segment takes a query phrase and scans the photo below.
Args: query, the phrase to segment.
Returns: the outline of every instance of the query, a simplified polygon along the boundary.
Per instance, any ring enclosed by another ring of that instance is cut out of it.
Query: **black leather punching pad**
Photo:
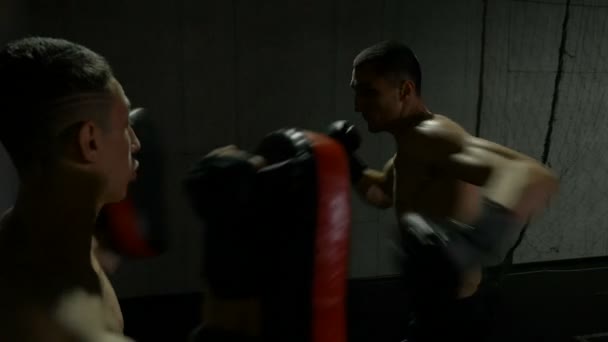
[[[137,180],[130,184],[128,191],[127,198],[120,202],[106,205],[101,211],[96,234],[102,245],[110,248],[122,256],[138,258],[157,256],[166,250],[168,242],[166,215],[166,199],[164,193],[164,168],[161,144],[155,123],[142,107],[131,111],[129,118],[134,131],[141,143],[141,149],[136,155],[139,165]]]
[[[326,136],[296,129],[285,129],[270,134],[263,139],[254,153],[266,159],[269,165],[256,172],[248,163],[228,158],[204,158],[193,168],[186,180],[186,190],[195,209],[205,223],[203,247],[204,253],[204,276],[214,295],[226,298],[258,297],[262,299],[262,341],[346,342],[345,296],[350,228],[350,188],[347,159],[342,147]]]

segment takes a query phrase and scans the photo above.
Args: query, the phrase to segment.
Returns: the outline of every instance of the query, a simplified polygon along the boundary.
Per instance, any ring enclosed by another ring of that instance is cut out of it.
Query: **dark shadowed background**
[[[200,237],[199,225],[181,197],[178,182],[191,161],[215,147],[232,143],[250,149],[269,131],[289,125],[322,131],[332,120],[347,118],[362,126],[362,119],[355,114],[349,84],[352,58],[363,48],[384,39],[399,39],[412,47],[423,64],[423,96],[431,110],[454,118],[471,132],[532,155],[551,166],[561,178],[561,192],[545,215],[533,222],[515,257],[516,264],[503,286],[515,315],[545,336],[552,330],[562,335],[584,335],[608,330],[605,307],[608,279],[603,256],[608,255],[608,178],[607,132],[608,86],[608,1],[602,0],[457,0],[277,0],[259,1],[237,0],[0,0],[0,43],[26,35],[58,36],[81,43],[108,57],[134,106],[145,106],[162,124],[168,159],[166,163],[171,250],[163,256],[149,260],[127,261],[112,278],[125,310],[127,329],[144,340],[154,340],[163,333],[179,336],[195,322],[198,308]],[[350,308],[354,337],[394,341],[404,320],[398,298],[402,295],[389,256],[390,233],[394,223],[393,213],[373,210],[354,198],[350,272],[351,279]],[[395,148],[387,135],[365,135],[361,155],[372,165],[380,168]],[[0,207],[9,207],[16,191],[14,171],[4,152],[0,150]],[[185,317],[180,327],[152,323],[178,312]]]

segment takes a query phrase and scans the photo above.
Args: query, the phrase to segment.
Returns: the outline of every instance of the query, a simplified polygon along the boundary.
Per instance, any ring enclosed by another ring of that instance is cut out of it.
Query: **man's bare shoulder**
[[[406,140],[408,149],[412,149],[433,155],[445,155],[460,152],[470,136],[461,126],[452,120],[442,115],[434,114],[432,117],[417,124],[412,130]]]
[[[416,132],[422,135],[432,138],[443,138],[466,137],[471,135],[459,124],[444,115],[434,114],[431,118],[420,122],[415,128]]]

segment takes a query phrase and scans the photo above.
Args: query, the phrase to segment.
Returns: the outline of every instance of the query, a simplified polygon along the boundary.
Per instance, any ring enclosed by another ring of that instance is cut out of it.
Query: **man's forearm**
[[[392,206],[392,201],[388,194],[386,193],[385,186],[387,182],[386,175],[381,171],[370,169],[365,169],[363,175],[355,186],[356,192],[368,203],[376,207],[383,209],[388,208]]]

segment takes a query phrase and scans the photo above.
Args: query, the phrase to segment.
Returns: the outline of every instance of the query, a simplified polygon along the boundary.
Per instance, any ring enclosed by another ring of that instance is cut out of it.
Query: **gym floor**
[[[569,341],[592,342],[608,341],[608,258],[589,258],[583,259],[534,263],[530,264],[514,265],[501,284],[501,294],[505,315],[504,330],[501,340],[518,341]],[[400,283],[404,280],[395,277],[350,280],[348,305],[349,325],[349,342],[398,342],[403,338],[406,319],[405,296]],[[125,299],[121,301],[124,313],[126,333],[141,342],[154,341],[185,341],[190,330],[198,324],[201,296],[197,293],[188,294]]]

